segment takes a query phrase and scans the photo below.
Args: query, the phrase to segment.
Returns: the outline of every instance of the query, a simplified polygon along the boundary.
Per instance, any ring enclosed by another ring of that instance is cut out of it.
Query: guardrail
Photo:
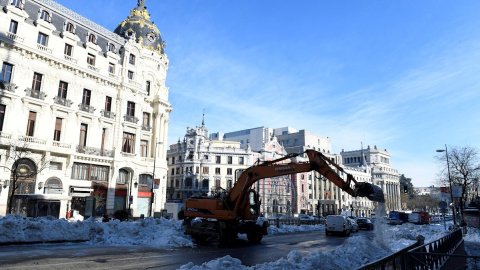
[[[305,225],[312,225],[325,224],[325,220],[323,219],[306,220],[302,220],[298,218],[289,218],[287,219],[268,219],[268,222],[270,226],[276,226],[278,229],[280,226],[280,224],[287,225],[298,225],[296,226]]]

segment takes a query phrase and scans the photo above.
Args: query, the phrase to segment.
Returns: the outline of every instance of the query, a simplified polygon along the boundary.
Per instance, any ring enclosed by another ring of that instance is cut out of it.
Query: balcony
[[[135,123],[135,124],[138,123],[139,119],[137,117],[125,114],[124,117],[124,119],[125,121]]]
[[[69,149],[71,148],[71,144],[64,143],[57,141],[53,141],[52,144],[52,146],[62,148]]]
[[[17,86],[13,83],[6,82],[4,81],[0,81],[0,89],[11,92],[15,93],[14,92],[16,91],[14,90],[18,88],[18,86]]]
[[[39,50],[47,53],[52,54],[52,49],[49,48],[43,45],[39,44],[37,44],[37,49],[39,49]]]
[[[96,72],[99,72],[99,68],[96,67],[92,65],[88,64],[87,63],[88,69],[89,69]]]
[[[77,145],[76,150],[79,153],[91,155],[101,156],[108,157],[113,157],[113,151],[109,150],[91,147],[81,145]]]
[[[31,136],[25,136],[21,135],[17,138],[21,141],[29,143],[44,144],[44,145],[46,144],[46,140],[42,140]]]
[[[102,109],[100,113],[102,114],[100,115],[106,118],[114,119],[115,117],[115,113],[114,113],[110,111],[106,111]]]
[[[24,38],[19,36],[16,34],[9,32],[7,32],[7,37],[12,40],[14,41],[23,43],[24,42]]]
[[[71,106],[73,102],[71,100],[67,99],[57,96],[56,96],[52,99],[54,99],[54,103],[60,105],[67,107],[71,107]]]
[[[75,64],[77,64],[77,60],[70,56],[65,54],[64,56],[65,60],[66,60]]]
[[[2,131],[0,131],[0,138],[7,139],[11,139],[12,135],[11,133],[7,133]]]
[[[46,95],[45,92],[32,90],[31,88],[25,88],[26,96],[42,100],[45,100]]]
[[[153,128],[151,126],[147,125],[142,125],[142,130],[145,131],[149,131]]]
[[[92,113],[93,114],[96,109],[92,106],[84,104],[80,104],[78,105],[80,110],[88,113]]]

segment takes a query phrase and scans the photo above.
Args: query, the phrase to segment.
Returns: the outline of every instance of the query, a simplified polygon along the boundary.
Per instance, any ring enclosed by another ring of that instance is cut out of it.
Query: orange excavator
[[[260,217],[260,197],[256,190],[251,188],[253,184],[261,179],[305,172],[316,171],[347,193],[354,197],[366,197],[372,201],[385,202],[383,191],[379,187],[366,182],[357,182],[352,175],[346,172],[342,168],[320,152],[313,150],[307,150],[303,153],[291,154],[278,159],[251,166],[242,173],[233,187],[226,193],[218,193],[210,197],[192,197],[186,200],[184,211],[185,234],[191,235],[198,243],[206,241],[209,237],[218,238],[221,243],[227,243],[236,237],[240,233],[246,233],[249,241],[258,244],[267,233],[268,222]],[[306,153],[309,162],[301,162],[279,163],[279,162],[296,157]]]

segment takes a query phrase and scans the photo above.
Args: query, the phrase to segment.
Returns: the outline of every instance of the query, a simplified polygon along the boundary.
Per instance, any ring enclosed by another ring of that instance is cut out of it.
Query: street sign
[[[452,193],[454,198],[461,198],[462,196],[462,187],[460,186],[453,186],[452,189]]]
[[[133,204],[133,196],[130,196],[129,199],[129,204]]]

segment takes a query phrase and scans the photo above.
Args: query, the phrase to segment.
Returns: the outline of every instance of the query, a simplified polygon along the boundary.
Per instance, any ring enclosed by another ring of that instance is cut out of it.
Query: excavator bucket
[[[385,201],[384,195],[382,189],[379,187],[375,185],[369,183],[363,182],[357,182],[355,185],[355,189],[357,196],[366,197],[370,200],[375,202],[384,203]]]

